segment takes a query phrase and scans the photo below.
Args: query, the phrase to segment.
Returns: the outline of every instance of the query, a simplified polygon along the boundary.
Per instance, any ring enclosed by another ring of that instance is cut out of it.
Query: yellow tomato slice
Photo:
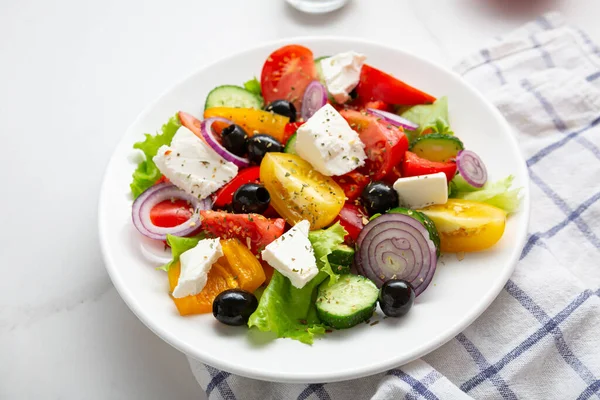
[[[441,252],[468,252],[485,250],[498,242],[504,233],[506,218],[506,212],[499,208],[484,203],[459,199],[449,199],[446,204],[429,206],[421,211],[433,221],[439,233],[441,242]]]
[[[271,135],[281,143],[283,139],[286,125],[290,118],[270,112],[247,108],[212,107],[214,108],[209,108],[204,111],[204,118],[217,117],[222,117],[230,120],[243,128],[249,136],[259,133]]]
[[[284,153],[268,152],[260,164],[260,180],[269,192],[271,197],[271,203],[277,212],[289,223],[293,225],[302,220],[309,220],[312,229],[319,229],[328,225],[337,217],[345,202],[345,194],[341,187],[331,178],[323,175],[317,171],[307,162],[298,156]]]

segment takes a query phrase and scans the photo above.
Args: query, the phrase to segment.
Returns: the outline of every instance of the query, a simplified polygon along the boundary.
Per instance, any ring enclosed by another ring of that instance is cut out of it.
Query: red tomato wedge
[[[249,183],[255,183],[259,182],[260,171],[260,167],[254,166],[241,170],[232,180],[217,191],[215,195],[214,207],[218,208],[222,208],[231,203],[233,199],[233,195],[238,188],[243,185]]]
[[[354,244],[365,224],[368,220],[367,215],[363,208],[347,201],[341,210],[338,217],[336,219],[348,233],[344,238],[346,243],[350,245]]]
[[[216,211],[200,211],[202,230],[223,239],[235,238],[240,240],[242,244],[248,245],[254,254],[258,254],[270,243],[282,235],[285,227],[285,220],[280,218],[270,219],[258,214],[234,214]]]
[[[289,45],[280,48],[271,54],[267,59],[263,67],[261,75],[261,88],[265,103],[268,104],[276,100],[287,100],[293,103],[298,113],[301,111],[302,98],[305,90],[309,83],[316,79],[317,73],[314,63],[313,54],[311,50],[305,47],[298,45]]]
[[[344,175],[332,177],[344,191],[347,201],[353,201],[359,197],[361,193],[364,188],[370,181],[369,177],[357,171],[352,171]]]
[[[413,87],[377,69],[365,64],[361,70],[360,80],[356,89],[359,99],[364,103],[371,101],[381,101],[385,103],[397,105],[413,105],[434,103],[436,98]]]
[[[193,210],[188,202],[184,200],[165,200],[155,205],[150,212],[150,219],[153,224],[160,227],[173,227],[182,224],[191,218],[193,213]]]
[[[382,120],[364,112],[360,112],[351,110],[344,110],[340,113],[348,122],[353,129],[356,130],[361,140],[365,145],[365,151],[368,157],[362,170],[374,180],[381,180],[397,165],[403,160],[405,152],[408,150],[408,140],[402,129],[387,123]]]
[[[394,166],[382,180],[387,183],[391,185],[393,185],[396,181],[398,179],[402,177],[402,171],[401,173],[402,164],[397,164],[399,165]]]
[[[456,174],[457,168],[455,161],[441,162],[435,162],[422,158],[411,152],[407,151],[402,166],[402,176],[406,177],[432,174],[442,172],[446,174],[447,180],[449,182],[453,179]]]

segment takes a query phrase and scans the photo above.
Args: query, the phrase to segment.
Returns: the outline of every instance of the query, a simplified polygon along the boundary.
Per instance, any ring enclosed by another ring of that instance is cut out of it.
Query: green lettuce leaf
[[[254,78],[244,83],[244,88],[250,92],[259,96],[262,96],[261,87],[260,83],[255,76]]]
[[[269,284],[262,294],[257,310],[251,315],[248,324],[249,328],[254,326],[262,331],[275,333],[279,337],[286,337],[297,340],[307,344],[313,344],[314,336],[325,333],[325,328],[320,322],[317,316],[315,304],[317,286],[328,276],[325,272],[321,272],[301,289],[295,288],[288,279],[275,270]]]
[[[319,270],[330,276],[329,284],[331,285],[337,282],[339,275],[334,272],[328,259],[328,255],[339,245],[343,243],[347,231],[338,222],[327,229],[322,229],[309,232],[309,239],[313,247],[315,256]]]
[[[411,142],[413,140],[423,133],[423,131],[430,130],[441,133],[453,134],[449,127],[448,101],[446,96],[439,98],[432,104],[428,105],[419,105],[401,109],[398,112],[399,115],[409,120],[418,124],[420,126],[414,131],[405,131]]]
[[[454,132],[450,128],[447,121],[439,117],[436,120],[423,127],[422,128],[422,132],[433,133],[437,133],[450,135],[454,135]]]
[[[174,135],[181,125],[178,116],[176,115],[169,119],[167,123],[162,126],[161,132],[155,135],[145,134],[145,140],[140,142],[135,143],[133,147],[142,151],[145,156],[145,160],[140,162],[133,174],[133,180],[130,187],[135,199],[143,192],[150,187],[154,185],[156,181],[160,178],[161,174],[152,159],[156,155],[159,148],[163,145],[169,145]]]
[[[488,182],[481,188],[472,187],[462,176],[458,175],[450,182],[450,190],[449,197],[482,202],[495,206],[504,210],[508,213],[513,213],[518,209],[520,202],[520,197],[519,195],[521,188],[510,189],[515,176],[510,175],[503,179],[493,182]]]
[[[269,284],[262,294],[257,310],[251,316],[248,323],[249,327],[256,327],[262,331],[275,333],[279,337],[286,337],[297,340],[307,344],[312,344],[316,335],[321,335],[325,333],[325,327],[317,317],[315,302],[318,287],[325,279],[338,280],[338,275],[333,272],[327,257],[337,245],[341,244],[347,232],[340,224],[337,223],[327,229],[309,232],[309,239],[312,243],[316,259],[320,272],[301,289],[295,288],[287,278],[275,271]]]
[[[202,233],[198,235],[193,237],[180,237],[167,234],[167,242],[171,248],[172,256],[172,260],[166,264],[157,269],[163,270],[168,272],[171,266],[179,260],[179,258],[184,252],[193,248],[197,245],[199,241],[205,238],[205,234]]]

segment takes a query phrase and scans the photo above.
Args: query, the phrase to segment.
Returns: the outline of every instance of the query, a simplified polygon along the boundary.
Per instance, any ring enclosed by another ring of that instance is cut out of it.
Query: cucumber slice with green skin
[[[205,102],[205,109],[216,107],[249,108],[261,109],[263,104],[263,99],[259,96],[241,87],[232,85],[225,85],[214,88],[208,95]]]
[[[314,60],[315,67],[317,72],[317,76],[319,80],[322,84],[325,84],[325,82],[322,71],[321,62],[322,60],[331,57],[329,56],[321,56],[323,57],[319,57]]]
[[[330,286],[328,280],[323,283],[319,286],[316,303],[317,313],[321,321],[330,326],[336,329],[345,329],[350,328],[368,319],[372,316],[375,309],[379,293],[377,286],[370,280],[362,276],[346,274],[347,275],[341,275],[336,283]]]
[[[463,150],[464,146],[461,140],[454,136],[445,134],[435,133],[433,134],[421,136],[414,140],[411,145],[410,151],[425,159],[436,162],[446,162],[453,158],[455,158],[459,151]]]
[[[433,222],[428,216],[421,212],[415,210],[399,207],[387,211],[390,213],[400,213],[414,218],[420,222],[427,230],[430,238],[433,242],[436,248],[436,254],[438,258],[440,255],[440,237],[438,231]]]
[[[288,140],[284,148],[284,153],[290,154],[297,155],[297,153],[295,147],[296,142],[297,138],[297,134],[295,132]]]
[[[350,265],[340,265],[333,263],[330,262],[331,267],[333,272],[336,274],[340,275],[349,274],[351,273],[351,270]]]
[[[339,244],[341,245],[336,246],[328,256],[328,259],[331,264],[335,264],[339,266],[349,266],[352,264],[354,257],[354,253],[355,253],[354,249],[349,246],[343,244]]]

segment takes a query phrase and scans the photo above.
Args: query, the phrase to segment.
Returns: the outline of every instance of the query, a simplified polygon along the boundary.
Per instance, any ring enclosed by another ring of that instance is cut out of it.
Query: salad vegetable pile
[[[415,298],[429,288],[441,252],[463,253],[488,249],[502,238],[507,216],[519,207],[519,189],[511,189],[512,177],[489,183],[485,163],[461,141],[451,127],[446,96],[437,99],[366,63],[366,56],[351,51],[315,59],[310,49],[291,44],[277,50],[267,57],[259,80],[255,78],[240,86],[222,85],[207,93],[202,119],[180,110],[156,133],[133,145],[146,155],[133,174],[131,188],[134,198],[131,217],[139,233],[170,246],[173,260],[160,268],[167,273],[172,300],[181,315],[213,313],[217,320],[227,325],[243,325],[306,343],[332,329],[348,329],[372,317],[378,303],[386,317],[401,317],[409,311]]]

